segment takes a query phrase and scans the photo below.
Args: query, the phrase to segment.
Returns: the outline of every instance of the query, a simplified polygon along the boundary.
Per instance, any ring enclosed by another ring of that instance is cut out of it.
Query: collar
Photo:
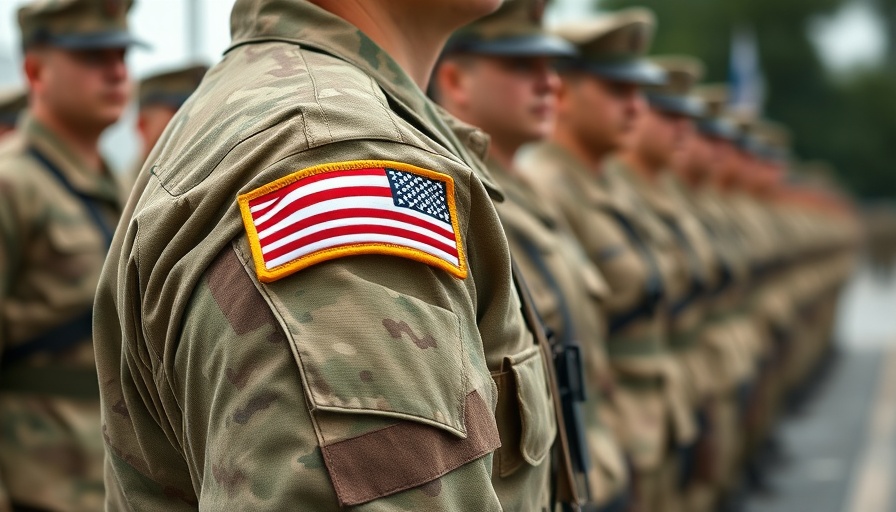
[[[85,162],[58,136],[28,113],[22,115],[17,130],[21,133],[28,146],[35,149],[56,166],[73,188],[86,195],[117,204],[120,203],[121,195],[119,186],[105,162],[102,171],[98,173]]]

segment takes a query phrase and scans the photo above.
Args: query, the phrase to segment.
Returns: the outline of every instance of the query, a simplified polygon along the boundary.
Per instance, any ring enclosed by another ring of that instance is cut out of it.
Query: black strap
[[[94,223],[101,232],[104,238],[107,250],[111,245],[114,234],[114,227],[108,225],[99,209],[95,199],[74,188],[57,166],[50,161],[47,157],[34,147],[30,147],[29,151],[60,184],[70,193],[81,201]]]
[[[526,255],[535,265],[556,298],[563,325],[563,334],[553,347],[554,361],[564,418],[573,469],[583,475],[582,483],[586,501],[590,500],[591,492],[587,476],[591,467],[590,454],[587,443],[582,404],[587,399],[583,362],[580,345],[575,334],[575,328],[567,301],[562,289],[537,246],[525,235],[516,230],[516,238]]]
[[[611,317],[609,323],[609,331],[612,335],[623,329],[634,321],[643,317],[648,317],[654,314],[665,292],[659,267],[654,255],[629,219],[616,210],[608,208],[606,210],[620,225],[626,233],[629,239],[650,267],[650,272],[645,283],[645,298],[639,305],[631,310]]]
[[[92,332],[92,307],[83,313],[21,344],[4,350],[0,359],[0,366],[7,367],[38,353],[45,352],[55,353],[63,351],[91,338]],[[58,168],[36,148],[30,146],[29,151],[60,184],[71,194],[81,200],[87,211],[97,227],[102,232],[107,250],[110,246],[114,232],[112,228],[106,223],[94,199],[75,189]]]
[[[706,288],[705,276],[703,274],[702,264],[695,248],[682,229],[679,223],[673,219],[665,217],[661,217],[673,233],[681,246],[683,246],[686,252],[691,274],[691,279],[690,288],[686,294],[672,305],[669,310],[672,317],[677,317],[682,313],[702,295]]]
[[[38,353],[43,352],[57,353],[74,346],[79,343],[91,339],[92,331],[92,309],[35,337],[24,343],[4,350],[0,358],[0,367],[7,367]]]

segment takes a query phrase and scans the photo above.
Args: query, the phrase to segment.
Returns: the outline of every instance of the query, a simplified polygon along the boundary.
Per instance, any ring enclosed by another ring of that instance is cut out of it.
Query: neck
[[[398,64],[422,90],[426,90],[434,66],[446,41],[454,30],[475,18],[457,20],[457,15],[442,16],[443,13],[425,13],[425,2],[419,2],[419,9],[406,2],[381,2],[334,0],[311,0],[316,4],[352,23],[394,59]]]
[[[662,166],[652,164],[639,153],[636,151],[625,151],[620,155],[620,159],[641,178],[649,182],[654,182],[662,171]]]
[[[611,152],[609,149],[603,149],[593,145],[585,144],[574,132],[563,125],[558,125],[551,140],[558,145],[562,147],[584,164],[595,173],[598,174],[602,171],[602,164],[607,155]]]
[[[74,127],[65,122],[39,102],[35,102],[31,107],[33,117],[40,123],[66,144],[69,149],[74,153],[86,164],[88,168],[98,173],[102,172],[103,168],[102,158],[99,149],[99,139],[102,131],[91,130],[83,127]]]
[[[489,149],[489,157],[499,164],[502,170],[509,173],[514,173],[514,158],[519,147],[518,144],[507,143],[494,139],[492,139]]]

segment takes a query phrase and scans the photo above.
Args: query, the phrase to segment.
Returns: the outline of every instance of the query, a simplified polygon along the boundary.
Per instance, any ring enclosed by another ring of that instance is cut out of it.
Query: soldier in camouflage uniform
[[[27,106],[27,94],[22,88],[14,87],[0,90],[0,138],[14,131],[20,115]]]
[[[176,112],[197,88],[208,69],[206,65],[192,65],[154,74],[144,78],[138,83],[137,99],[138,107],[137,130],[141,143],[141,154],[128,176],[133,181],[151,151]]]
[[[567,387],[566,424],[582,427],[580,432],[568,428],[569,437],[584,440],[574,451],[578,458],[579,488],[590,497],[587,510],[624,510],[627,490],[627,470],[623,456],[610,425],[610,394],[614,385],[605,350],[606,320],[602,303],[609,290],[599,270],[592,264],[560,213],[538,196],[531,182],[515,168],[514,157],[521,145],[548,137],[553,127],[556,113],[556,96],[559,79],[551,58],[574,55],[575,48],[564,40],[547,34],[541,26],[542,0],[515,0],[505,3],[499,11],[460,30],[451,38],[433,79],[438,102],[459,119],[483,129],[491,135],[487,164],[492,175],[504,192],[505,200],[496,206],[510,244],[511,252],[530,286],[536,307],[569,361],[566,374],[573,386],[584,369],[585,388]]]
[[[611,295],[604,302],[609,320],[608,353],[616,384],[613,401],[620,439],[634,469],[635,510],[662,510],[663,465],[670,459],[669,440],[673,435],[686,440],[694,435],[694,423],[677,401],[680,395],[672,390],[681,383],[667,346],[663,273],[674,265],[669,252],[658,251],[660,239],[667,247],[675,243],[663,228],[642,215],[643,207],[630,195],[611,195],[605,173],[605,158],[625,143],[643,101],[640,90],[643,85],[664,83],[666,73],[643,58],[651,38],[654,20],[651,12],[634,8],[591,21],[558,27],[558,33],[577,45],[581,55],[563,67],[557,129],[550,143],[539,145],[522,163],[538,190],[561,212],[586,250],[587,255],[606,277]]]
[[[550,510],[550,455],[557,429],[545,351],[532,316],[514,285],[507,243],[492,201],[502,195],[481,162],[488,138],[477,130],[455,131],[423,91],[443,42],[458,27],[499,7],[495,0],[451,1],[237,0],[232,15],[232,46],[174,118],[138,178],[100,283],[95,319],[107,458],[107,508],[117,510],[484,510]]]
[[[92,0],[26,3],[18,12],[24,51],[24,68],[30,92],[29,114],[22,117],[15,133],[0,144],[0,381],[0,416],[4,425],[0,437],[0,484],[9,498],[0,504],[0,510],[92,511],[103,509],[103,457],[97,377],[92,348],[91,309],[101,268],[122,208],[119,186],[98,151],[99,135],[123,113],[129,98],[129,84],[124,58],[126,48],[135,42],[127,30],[126,17],[129,3]]]

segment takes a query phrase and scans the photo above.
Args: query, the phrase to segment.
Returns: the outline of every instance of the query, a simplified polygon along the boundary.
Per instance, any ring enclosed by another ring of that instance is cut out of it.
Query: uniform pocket
[[[496,413],[502,445],[495,456],[500,477],[506,477],[512,474],[525,464],[537,466],[543,462],[548,454],[555,438],[557,425],[555,421],[552,401],[543,359],[540,350],[536,345],[517,355],[505,358],[501,372],[492,375],[498,387],[498,405]]]

